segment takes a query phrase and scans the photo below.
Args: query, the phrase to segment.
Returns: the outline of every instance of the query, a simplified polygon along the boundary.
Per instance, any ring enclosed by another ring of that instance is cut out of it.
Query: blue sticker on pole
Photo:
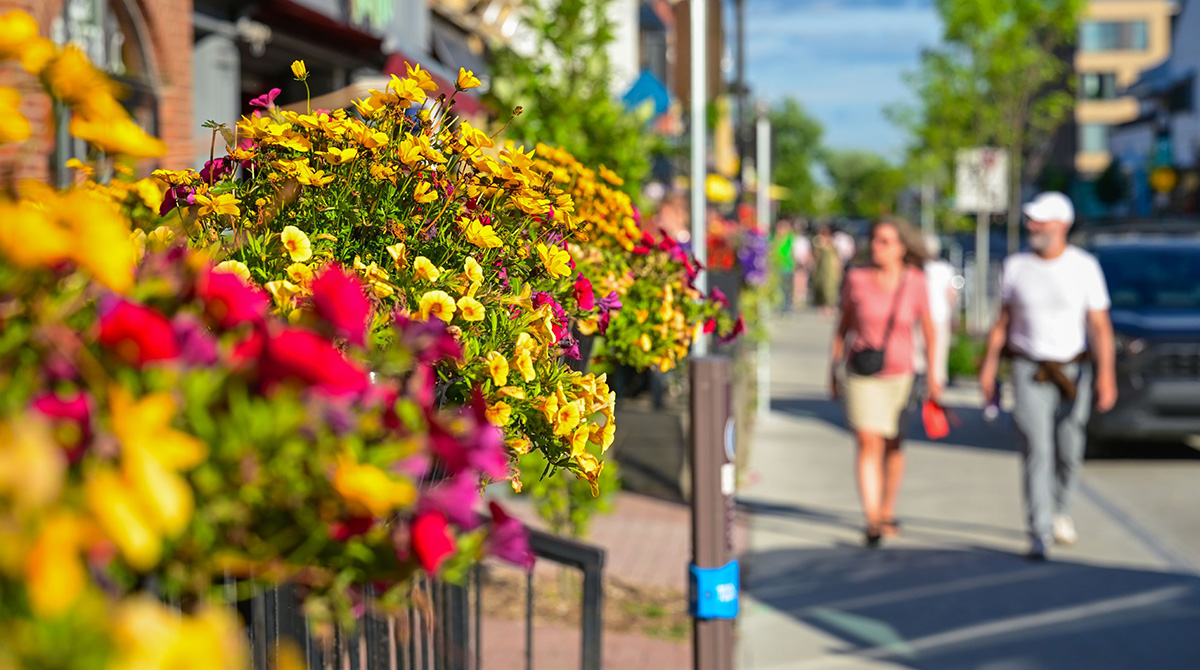
[[[738,560],[733,560],[724,566],[713,568],[701,568],[694,565],[689,566],[691,593],[691,614],[698,619],[732,619],[737,617],[739,608],[740,574]]]

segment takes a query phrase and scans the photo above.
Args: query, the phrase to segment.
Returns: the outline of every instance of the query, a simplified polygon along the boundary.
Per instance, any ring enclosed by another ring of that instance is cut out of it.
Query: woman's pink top
[[[850,351],[882,348],[887,324],[897,292],[882,288],[875,281],[873,268],[852,268],[843,283],[842,308],[849,318],[849,328],[853,335]],[[885,362],[880,376],[908,375],[914,373],[914,328],[920,324],[921,316],[929,311],[925,276],[920,270],[906,266],[907,278],[904,282],[901,296],[897,305],[894,323],[886,348]]]

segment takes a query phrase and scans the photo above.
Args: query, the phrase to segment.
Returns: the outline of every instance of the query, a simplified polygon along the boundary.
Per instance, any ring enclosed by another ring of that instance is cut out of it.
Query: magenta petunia
[[[595,306],[595,300],[593,287],[591,282],[580,272],[574,284],[574,289],[575,297],[580,309],[584,311],[591,311]]]
[[[266,315],[270,306],[268,296],[261,290],[245,283],[235,274],[228,272],[217,272],[210,268],[200,275],[197,284],[197,295],[204,304],[206,317],[215,325],[226,330],[245,323],[260,323]]]
[[[521,567],[528,571],[534,567],[535,557],[529,545],[529,533],[526,527],[518,520],[510,516],[495,502],[490,502],[489,506],[492,516],[492,522],[487,541],[488,552],[492,555]]]
[[[253,99],[249,103],[250,106],[268,109],[273,106],[276,99],[281,93],[281,88],[273,88],[268,92],[263,94]]]
[[[149,307],[121,299],[116,299],[101,307],[98,342],[113,351],[128,363],[139,367],[158,361],[172,360],[179,356],[180,348],[172,324],[166,317]]]
[[[341,267],[332,263],[312,282],[312,302],[317,315],[331,326],[336,334],[356,344],[365,345],[371,316],[371,304],[364,293],[362,284],[357,278],[343,271]]]

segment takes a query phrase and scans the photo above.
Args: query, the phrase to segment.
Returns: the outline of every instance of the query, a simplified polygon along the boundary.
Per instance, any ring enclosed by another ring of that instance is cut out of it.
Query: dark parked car
[[[1112,301],[1111,313],[1116,338],[1119,402],[1112,412],[1094,416],[1089,430],[1097,448],[1107,442],[1137,440],[1194,440],[1200,438],[1200,238],[1189,236],[1169,236],[1158,238],[1095,239],[1087,245],[1103,267]]]

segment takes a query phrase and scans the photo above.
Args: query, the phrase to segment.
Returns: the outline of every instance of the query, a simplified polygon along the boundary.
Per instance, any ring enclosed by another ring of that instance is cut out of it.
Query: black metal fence
[[[255,668],[265,670],[271,666],[271,655],[281,642],[289,641],[302,651],[311,670],[477,670],[519,667],[515,659],[484,659],[483,650],[485,567],[476,567],[461,586],[422,578],[414,585],[414,604],[400,615],[382,618],[366,613],[353,633],[336,629],[331,636],[314,636],[292,585],[261,592],[238,602],[238,609],[247,623]],[[582,670],[601,669],[604,549],[539,531],[531,531],[530,546],[538,559],[578,570],[582,575],[580,630]],[[537,592],[532,571],[524,576],[524,668],[534,668],[535,608]]]

